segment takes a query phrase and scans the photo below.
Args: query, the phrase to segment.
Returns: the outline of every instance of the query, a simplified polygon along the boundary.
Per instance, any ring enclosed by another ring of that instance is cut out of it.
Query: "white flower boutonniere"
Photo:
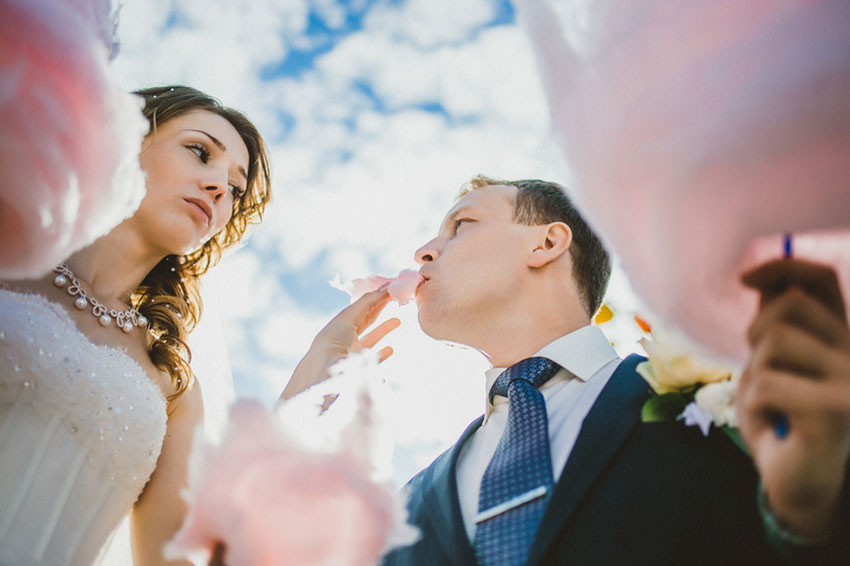
[[[698,426],[706,437],[712,424],[721,429],[746,452],[737,429],[737,417],[735,405],[738,377],[730,370],[694,353],[692,347],[682,338],[653,328],[651,334],[652,340],[645,338],[640,341],[648,356],[648,360],[638,365],[637,370],[657,394],[644,403],[641,416],[643,422],[652,422],[674,420],[683,420],[686,426]]]

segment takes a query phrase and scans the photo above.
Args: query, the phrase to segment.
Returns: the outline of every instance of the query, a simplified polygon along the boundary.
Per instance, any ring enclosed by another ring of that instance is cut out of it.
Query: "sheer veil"
[[[219,270],[212,268],[202,279],[203,314],[197,328],[190,334],[189,344],[192,354],[192,361],[191,365],[202,391],[205,415],[204,427],[207,438],[216,441],[220,440],[226,424],[229,405],[234,401],[234,385],[222,315],[221,297],[225,296]]]

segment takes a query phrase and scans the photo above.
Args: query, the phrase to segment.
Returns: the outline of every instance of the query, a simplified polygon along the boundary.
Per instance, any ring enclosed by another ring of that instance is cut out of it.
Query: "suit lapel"
[[[581,431],[553,493],[530,551],[529,564],[534,564],[553,541],[591,485],[639,420],[641,406],[650,393],[648,385],[635,371],[635,366],[646,358],[632,354],[618,366],[582,424]]]
[[[428,486],[423,500],[424,510],[428,520],[433,527],[438,542],[443,548],[445,555],[451,559],[453,564],[475,564],[474,551],[467,537],[460,508],[456,478],[456,463],[463,445],[468,438],[480,427],[483,420],[483,415],[470,425],[451,449],[438,458],[429,469],[432,476],[425,478],[424,485]]]

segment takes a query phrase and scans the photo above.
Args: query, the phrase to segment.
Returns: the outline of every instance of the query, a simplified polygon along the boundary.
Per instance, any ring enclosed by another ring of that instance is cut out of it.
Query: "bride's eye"
[[[194,144],[194,143],[186,146],[189,150],[196,154],[196,155],[203,163],[207,163],[210,157],[210,151],[204,146],[200,144]]]

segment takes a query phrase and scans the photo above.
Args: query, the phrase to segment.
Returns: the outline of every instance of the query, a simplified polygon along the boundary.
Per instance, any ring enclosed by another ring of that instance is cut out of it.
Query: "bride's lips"
[[[208,227],[211,224],[212,218],[212,210],[209,204],[202,199],[191,197],[183,198],[184,201],[188,203],[200,220],[201,218]]]

